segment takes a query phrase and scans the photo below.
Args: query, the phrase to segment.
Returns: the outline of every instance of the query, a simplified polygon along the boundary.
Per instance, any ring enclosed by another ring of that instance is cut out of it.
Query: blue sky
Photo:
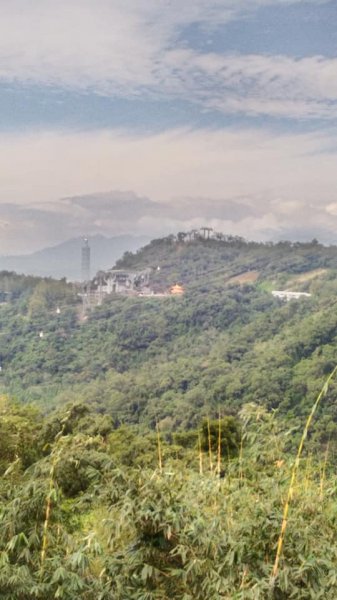
[[[2,0],[0,40],[0,254],[28,252],[82,233],[91,234],[146,233],[155,236],[206,224],[225,232],[262,240],[317,237],[328,243],[337,242],[336,132],[337,128],[337,4],[322,0],[154,0],[33,0]],[[121,201],[129,210],[120,211]]]

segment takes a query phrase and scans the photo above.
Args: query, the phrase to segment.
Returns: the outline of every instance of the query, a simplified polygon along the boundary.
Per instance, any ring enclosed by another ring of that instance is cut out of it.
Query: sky
[[[308,240],[316,238],[325,243],[337,243],[337,3],[332,0],[33,0],[2,0],[0,26],[0,255],[28,253],[79,235],[147,234],[154,237],[208,225],[218,231],[257,240]]]

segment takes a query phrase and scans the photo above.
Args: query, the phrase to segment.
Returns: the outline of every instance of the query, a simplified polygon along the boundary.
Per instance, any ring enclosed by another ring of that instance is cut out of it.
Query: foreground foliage
[[[150,432],[138,436],[135,428],[118,429],[80,406],[70,406],[65,412],[43,420],[32,433],[32,443],[40,456],[26,469],[20,457],[2,456],[7,468],[1,479],[0,514],[0,595],[5,600],[48,600],[55,598],[97,600],[155,600],[254,599],[321,598],[333,600],[337,596],[336,555],[337,489],[332,457],[320,453],[312,439],[301,462],[299,477],[294,491],[284,550],[277,579],[271,584],[271,576],[292,462],[288,449],[292,433],[281,419],[254,405],[246,405],[240,413],[242,452],[233,458],[222,457],[220,477],[215,464],[210,472],[208,452],[200,454],[197,445],[181,445]],[[158,469],[158,442],[161,450],[162,469]],[[19,410],[7,403],[7,414]],[[26,415],[32,427],[36,416]]]

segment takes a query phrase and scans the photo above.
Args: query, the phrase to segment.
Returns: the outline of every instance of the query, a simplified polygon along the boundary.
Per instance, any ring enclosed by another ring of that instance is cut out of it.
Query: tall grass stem
[[[318,406],[321,400],[327,393],[330,383],[337,371],[337,364],[326,380],[312,407],[311,411],[307,419],[298,448],[296,458],[292,468],[291,477],[287,495],[283,511],[283,516],[280,534],[279,535],[276,554],[271,577],[271,585],[273,586],[279,571],[279,565],[283,550],[284,540],[288,522],[288,517],[290,505],[293,495],[295,485],[301,457],[305,441],[312,421]]]

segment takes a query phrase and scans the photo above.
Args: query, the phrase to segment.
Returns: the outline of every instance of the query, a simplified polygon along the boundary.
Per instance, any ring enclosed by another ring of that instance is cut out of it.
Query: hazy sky
[[[82,234],[146,233],[154,236],[207,224],[226,233],[243,235],[251,239],[309,239],[316,237],[325,242],[337,242],[337,0],[40,0],[1,0],[0,37],[0,254],[28,252]]]

